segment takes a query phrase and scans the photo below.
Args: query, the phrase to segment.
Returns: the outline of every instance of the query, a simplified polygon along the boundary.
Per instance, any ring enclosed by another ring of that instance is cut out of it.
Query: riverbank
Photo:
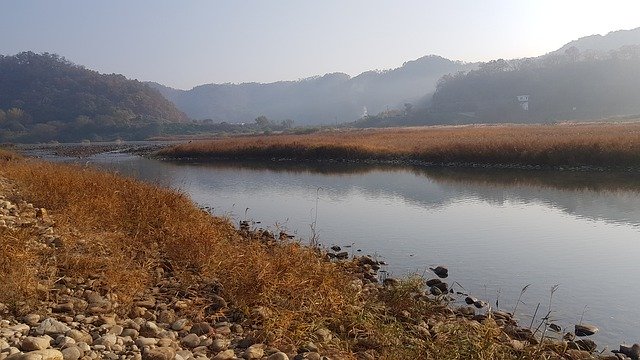
[[[585,169],[608,168],[638,168],[640,164],[640,122],[623,123],[595,123],[540,125],[435,126],[429,127],[355,130],[336,130],[304,135],[272,135],[235,137],[190,142],[167,147],[156,152],[154,156],[167,159],[212,160],[220,159],[361,162],[398,163],[429,165],[469,167],[525,168],[572,168]]]
[[[5,225],[0,231],[5,242],[2,252],[0,302],[6,305],[1,333],[8,347],[0,346],[3,354],[31,349],[31,342],[50,347],[100,358],[123,354],[124,358],[172,358],[175,352],[183,358],[289,358],[376,359],[432,358],[443,359],[589,358],[591,353],[574,349],[579,346],[595,350],[589,341],[547,340],[541,344],[531,331],[515,326],[509,313],[447,306],[442,294],[430,295],[421,278],[378,285],[375,276],[376,261],[367,257],[349,261],[329,260],[324,251],[299,245],[282,237],[244,227],[236,229],[227,220],[213,217],[196,207],[182,194],[83,167],[60,165],[11,158],[0,165]],[[75,340],[76,347],[65,336]]]

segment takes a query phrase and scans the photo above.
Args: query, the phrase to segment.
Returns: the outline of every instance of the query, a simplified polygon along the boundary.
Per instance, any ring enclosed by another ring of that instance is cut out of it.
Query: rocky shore
[[[100,288],[101,273],[89,278],[64,277],[57,280],[52,289],[38,289],[49,298],[32,307],[23,302],[8,304],[0,303],[0,359],[46,360],[111,359],[187,360],[192,359],[266,359],[275,360],[298,359],[327,359],[318,353],[318,347],[311,340],[298,348],[277,349],[261,343],[252,335],[252,328],[247,329],[240,323],[223,317],[215,322],[195,322],[188,316],[190,307],[202,300],[197,293],[176,295],[182,292],[177,279],[172,277],[159,268],[156,286],[148,289],[136,299],[131,311],[125,316],[117,314],[118,298]],[[47,210],[17,199],[17,195],[10,182],[0,178],[0,227],[5,230],[24,230],[39,234],[29,246],[48,249],[54,257],[56,249],[64,247],[64,240],[56,234],[55,223],[48,214]],[[208,296],[215,300],[215,311],[228,310],[227,302],[212,289]],[[328,330],[322,329],[315,332],[314,341],[329,341],[332,335]],[[258,316],[261,309],[255,309]]]
[[[358,336],[355,329],[332,329],[321,327],[310,330],[305,341],[280,342],[275,347],[261,330],[272,314],[268,307],[259,306],[249,309],[239,309],[225,294],[220,283],[202,278],[194,281],[199,286],[185,287],[171,268],[158,266],[151,286],[136,294],[131,306],[123,307],[121,299],[104,282],[105,274],[97,273],[84,277],[59,274],[45,285],[39,284],[35,303],[18,299],[0,304],[0,359],[50,360],[113,359],[187,360],[194,359],[265,359],[269,360],[304,359],[378,359],[385,345],[370,337]],[[375,299],[377,321],[393,324],[408,335],[405,346],[425,349],[425,358],[480,358],[473,355],[466,357],[462,354],[440,357],[439,352],[458,352],[456,336],[463,332],[469,342],[478,341],[477,352],[490,347],[506,358],[575,359],[640,359],[640,345],[623,346],[614,354],[599,354],[597,345],[587,337],[598,330],[587,326],[576,328],[576,332],[543,337],[541,331],[520,326],[510,313],[491,310],[483,300],[470,299],[467,306],[458,306],[448,300],[452,292],[445,279],[449,275],[444,267],[433,269],[436,278],[425,281],[421,279],[399,280],[381,277],[379,271],[382,264],[369,256],[353,257],[336,247],[332,249],[315,249],[319,260],[334,263],[352,277],[350,285],[363,299]],[[0,177],[0,234],[4,239],[20,235],[29,239],[25,245],[28,251],[42,252],[52,259],[66,249],[66,233],[60,234],[55,219],[48,210],[24,201],[18,189],[10,179]],[[286,233],[275,234],[243,222],[236,231],[242,239],[274,247],[290,238]],[[351,345],[348,354],[338,346],[346,337]],[[396,356],[385,354],[385,359],[408,358],[400,354]]]

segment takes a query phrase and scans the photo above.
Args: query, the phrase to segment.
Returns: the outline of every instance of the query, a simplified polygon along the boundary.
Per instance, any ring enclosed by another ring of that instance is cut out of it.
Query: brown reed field
[[[417,161],[438,164],[467,164],[540,166],[547,167],[570,166],[621,167],[640,165],[640,122],[620,123],[569,123],[549,125],[495,125],[439,126],[406,128],[322,131],[317,133],[304,135],[273,135],[233,137],[191,142],[162,149],[156,155],[166,158],[210,159],[268,159],[360,161],[365,160],[394,161]]]
[[[309,339],[317,328],[329,328],[337,338],[323,346],[323,351],[342,359],[363,358],[355,355],[369,349],[378,359],[548,359],[550,346],[527,345],[525,349],[513,349],[502,329],[490,318],[482,323],[457,317],[439,300],[419,301],[417,295],[424,283],[421,278],[409,278],[376,295],[370,295],[353,286],[354,276],[350,264],[329,262],[315,249],[289,240],[270,244],[242,236],[227,219],[214,217],[198,208],[185,194],[86,167],[49,163],[7,155],[0,162],[0,179],[14,188],[8,197],[19,197],[48,210],[55,221],[55,230],[63,236],[64,244],[60,249],[34,249],[27,244],[37,234],[0,227],[0,302],[29,304],[35,309],[56,280],[66,276],[100,278],[106,291],[118,297],[121,311],[126,312],[135,295],[154,284],[155,270],[160,266],[171,269],[187,292],[217,280],[222,286],[222,294],[235,310],[250,318],[253,310],[260,307],[268,314],[260,334],[261,341],[277,346],[296,346]],[[426,336],[415,329],[420,321],[435,322],[431,331],[437,331],[437,336]],[[198,319],[203,309],[193,308],[193,317]],[[565,353],[556,349],[555,354],[561,358]]]

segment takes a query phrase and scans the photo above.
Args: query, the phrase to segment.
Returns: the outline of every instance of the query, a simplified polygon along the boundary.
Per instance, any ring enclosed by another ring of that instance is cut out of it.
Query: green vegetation
[[[76,65],[57,55],[45,53],[24,52],[13,56],[0,56],[0,142],[25,142],[98,140],[133,139],[143,139],[161,132],[165,124],[185,123],[188,119],[179,111],[156,91],[141,83],[116,74],[106,75]]]

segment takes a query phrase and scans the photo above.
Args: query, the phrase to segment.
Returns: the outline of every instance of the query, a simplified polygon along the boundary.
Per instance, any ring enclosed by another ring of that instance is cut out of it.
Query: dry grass
[[[513,125],[403,128],[391,129],[333,131],[302,135],[279,135],[229,138],[205,141],[196,141],[171,147],[158,152],[158,156],[172,158],[198,158],[266,159],[323,160],[410,160],[439,163],[511,164],[551,166],[640,166],[640,123],[634,123],[605,124]]]
[[[483,324],[450,318],[443,305],[436,301],[419,301],[415,299],[423,283],[411,278],[378,296],[368,296],[354,285],[350,266],[326,262],[312,249],[295,243],[283,242],[273,245],[241,237],[227,220],[214,217],[200,210],[183,194],[89,168],[24,160],[0,161],[0,176],[12,180],[24,197],[36,206],[48,208],[56,221],[56,231],[64,235],[65,243],[53,258],[50,253],[24,247],[35,234],[7,231],[1,232],[0,263],[0,301],[10,301],[17,304],[37,301],[39,288],[51,285],[51,278],[64,275],[101,278],[107,291],[118,296],[124,310],[138,292],[152,285],[156,267],[170,269],[179,276],[184,287],[197,287],[199,282],[217,279],[223,287],[223,296],[248,317],[254,309],[261,308],[269,314],[263,322],[262,339],[276,346],[295,345],[312,337],[313,330],[328,327],[339,339],[325,345],[325,352],[337,354],[344,359],[353,359],[358,351],[373,351],[376,359],[498,359],[539,358],[535,347],[524,353],[515,353],[500,340],[501,330],[490,321]],[[427,319],[439,322],[437,337],[425,337],[416,331],[414,324]]]

